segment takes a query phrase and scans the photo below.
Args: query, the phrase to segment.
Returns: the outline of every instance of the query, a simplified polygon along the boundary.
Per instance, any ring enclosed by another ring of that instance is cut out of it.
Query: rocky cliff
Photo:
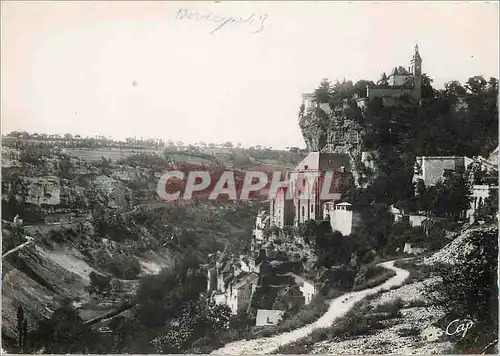
[[[308,108],[302,107],[299,116],[299,125],[308,150],[312,152],[337,153],[345,153],[350,156],[355,180],[357,186],[364,186],[373,178],[373,174],[376,170],[374,162],[375,152],[363,150],[363,137],[366,133],[363,123],[363,114],[361,110],[357,105],[355,101],[345,101],[341,107],[332,108],[327,104],[312,105]]]

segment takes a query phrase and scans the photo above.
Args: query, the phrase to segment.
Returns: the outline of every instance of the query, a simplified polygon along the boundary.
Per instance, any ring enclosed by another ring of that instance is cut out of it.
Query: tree
[[[327,103],[331,100],[332,96],[332,88],[331,84],[328,79],[323,79],[319,86],[314,92],[314,100],[318,103]]]
[[[137,313],[138,318],[144,326],[151,327],[163,326],[171,319],[180,316],[181,308],[183,304],[194,300],[198,300],[199,296],[206,289],[206,277],[199,270],[199,264],[197,260],[191,256],[186,256],[171,270],[163,270],[157,275],[147,276],[141,279],[137,295],[139,306]]]
[[[422,98],[427,99],[434,98],[437,92],[436,91],[432,86],[433,80],[426,73],[422,74],[421,94]]]
[[[24,311],[23,307],[19,304],[17,315],[17,319],[18,341],[18,345],[19,351],[23,352],[27,352],[27,321],[24,316]]]
[[[488,83],[487,82],[484,78],[483,76],[474,76],[470,78],[469,78],[464,86],[469,93],[474,94],[479,94],[485,90]]]
[[[113,275],[119,278],[128,279],[133,279],[137,278],[141,271],[141,267],[139,261],[133,256],[125,256],[122,255],[114,257],[105,264],[106,269]],[[100,282],[100,285],[104,287],[106,285],[104,277]]]
[[[498,191],[491,188],[489,195],[485,200],[483,205],[479,207],[475,213],[475,220],[483,220],[488,223],[495,223],[497,219],[496,220],[496,215],[498,212]]]
[[[466,89],[461,85],[459,81],[451,81],[446,83],[445,84],[445,90],[444,92],[446,97],[451,98],[451,97],[455,98],[462,97],[466,95]]]
[[[94,292],[101,293],[109,291],[110,287],[111,277],[104,275],[99,274],[94,271],[92,271],[89,275],[90,281],[89,290],[90,294]]]
[[[372,81],[364,80],[358,80],[354,85],[354,92],[359,96],[357,97],[363,98],[367,97],[367,86],[373,86],[376,84]]]
[[[73,353],[89,353],[97,343],[98,336],[93,333],[88,326],[84,324],[78,313],[68,302],[63,306],[55,310],[50,319],[41,322],[33,338],[33,343],[40,347],[45,347],[45,352],[50,353],[62,354]]]
[[[233,146],[233,144],[229,141],[227,141],[224,145],[224,147],[228,148],[232,148]]]
[[[471,197],[471,192],[467,182],[462,174],[452,174],[443,181],[440,181],[434,186],[427,188],[423,196],[424,202],[423,207],[427,207],[427,210],[440,217],[448,216],[456,219],[461,217],[459,216],[470,207]]]
[[[70,158],[65,156],[59,162],[59,169],[60,177],[66,179],[70,179],[71,177],[71,170],[73,169],[73,165]]]

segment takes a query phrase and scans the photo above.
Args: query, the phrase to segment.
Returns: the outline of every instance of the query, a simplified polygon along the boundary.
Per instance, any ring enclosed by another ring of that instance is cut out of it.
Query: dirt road
[[[211,354],[224,355],[259,354],[269,354],[275,351],[281,346],[288,344],[304,337],[311,333],[314,329],[319,328],[329,327],[334,320],[342,316],[357,302],[369,295],[377,292],[382,289],[387,289],[393,286],[401,285],[405,279],[409,276],[409,272],[393,266],[395,261],[390,261],[379,264],[382,266],[395,271],[396,275],[381,285],[373,288],[355,292],[351,292],[330,301],[330,306],[327,312],[319,319],[314,323],[292,331],[270,337],[248,340],[242,340],[230,343],[219,349],[212,352]]]

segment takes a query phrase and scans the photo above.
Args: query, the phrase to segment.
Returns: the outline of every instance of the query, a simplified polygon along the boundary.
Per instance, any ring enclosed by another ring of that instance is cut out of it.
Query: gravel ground
[[[441,331],[431,325],[443,315],[442,311],[432,306],[427,307],[419,307],[405,308],[401,309],[402,317],[396,320],[395,324],[372,335],[358,337],[345,340],[327,340],[314,345],[311,353],[318,354],[441,354],[453,347],[450,342],[440,340]],[[406,303],[417,300],[426,302],[426,298],[422,293],[423,288],[430,283],[436,283],[435,279],[406,285],[384,293],[372,300],[371,304],[376,305],[400,298]],[[400,336],[399,332],[404,329],[412,329],[417,327],[419,334],[412,336]]]

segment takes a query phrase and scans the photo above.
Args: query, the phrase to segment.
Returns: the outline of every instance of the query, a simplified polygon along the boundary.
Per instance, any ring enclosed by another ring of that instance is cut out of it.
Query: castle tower
[[[415,47],[415,52],[413,58],[411,62],[413,71],[414,83],[414,88],[413,95],[416,100],[420,100],[421,98],[422,73],[422,59],[420,56],[418,46],[417,44]]]

